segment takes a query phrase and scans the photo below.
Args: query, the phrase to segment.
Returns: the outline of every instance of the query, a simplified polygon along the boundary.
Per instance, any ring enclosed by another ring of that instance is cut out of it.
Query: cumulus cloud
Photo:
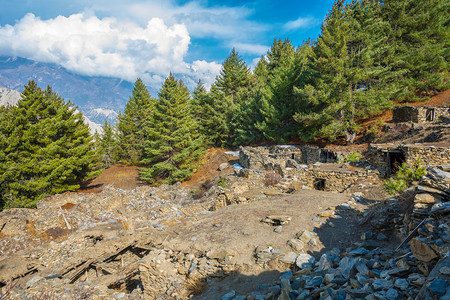
[[[211,83],[221,66],[214,62],[198,61],[187,63],[184,59],[190,43],[190,36],[186,25],[175,23],[169,26],[160,18],[151,18],[144,26],[128,21],[121,21],[115,18],[107,18],[100,19],[96,16],[79,13],[68,17],[60,16],[53,19],[42,20],[32,14],[28,14],[13,26],[9,25],[0,26],[0,54],[20,56],[39,61],[56,63],[72,71],[87,75],[96,75],[118,77],[133,82],[138,76],[154,88],[158,88],[170,71],[174,73],[201,79],[207,83]]]
[[[291,21],[287,22],[284,26],[285,29],[289,30],[293,30],[303,28],[309,28],[317,25],[321,22],[316,18],[312,17],[299,17],[298,19]]]

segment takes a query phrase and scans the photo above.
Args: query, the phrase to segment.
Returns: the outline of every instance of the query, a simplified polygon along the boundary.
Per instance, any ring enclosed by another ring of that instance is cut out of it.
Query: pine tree
[[[261,131],[256,126],[257,122],[262,122],[263,118],[260,110],[261,106],[261,98],[263,94],[264,85],[267,78],[253,76],[248,89],[243,89],[237,94],[236,101],[233,112],[234,117],[232,122],[233,132],[233,136],[232,145],[235,146],[247,145],[253,143],[260,142],[264,137]],[[254,72],[259,69],[258,64]]]
[[[97,137],[98,141],[98,146],[97,151],[100,156],[101,162],[103,167],[109,167],[116,162],[117,162],[118,158],[117,136],[113,126],[106,120],[102,126],[103,131],[101,136]]]
[[[46,91],[41,90],[34,81],[30,81],[23,91],[23,97],[18,103],[16,107],[1,110],[0,127],[1,135],[0,166],[1,173],[0,177],[1,201],[5,207],[33,207],[37,201],[49,195],[79,188],[78,183],[87,176],[91,170],[95,160],[94,152],[88,126],[84,123],[81,113],[75,113],[75,108],[71,108],[71,103],[65,101],[48,87]]]
[[[387,62],[400,75],[395,78],[399,89],[394,97],[399,100],[420,100],[420,98],[448,88],[448,74],[450,55],[448,48],[450,32],[449,25],[450,7],[447,0],[426,0],[422,1],[408,0],[385,0],[382,6],[382,17],[392,26],[387,36],[388,44],[392,51],[392,55],[387,57]]]
[[[265,88],[261,90],[261,106],[260,110],[263,117],[262,121],[257,122],[256,126],[264,135],[269,140],[280,142],[288,142],[292,136],[296,134],[298,125],[295,121],[293,117],[299,106],[300,99],[295,92],[294,86],[299,84],[299,80],[301,80],[301,74],[307,55],[307,49],[300,48],[298,52],[288,39],[283,42],[280,40],[275,40],[267,55],[268,59],[267,66],[268,79]]]
[[[226,96],[230,96],[232,102],[234,102],[237,91],[240,89],[248,86],[249,81],[250,71],[245,62],[235,49],[234,47],[231,52],[224,62],[221,70],[219,75],[216,79],[216,85]]]
[[[155,99],[152,99],[146,87],[139,77],[135,82],[132,95],[126,105],[123,114],[121,112],[117,118],[118,122],[117,124],[120,156],[120,158],[131,164],[135,164],[139,162],[142,156],[142,146],[145,139],[145,132],[143,129],[146,120],[151,117],[152,112],[154,108]]]
[[[383,82],[389,77],[389,68],[377,62],[378,49],[382,49],[379,44],[383,37],[382,31],[385,24],[377,22],[377,11],[370,1],[365,1],[363,6],[358,2],[353,2],[346,6],[344,0],[336,0],[322,27],[322,32],[315,46],[309,67],[312,72],[310,76],[311,82],[296,90],[310,109],[305,112],[301,111],[296,114],[295,119],[301,123],[300,137],[304,139],[310,139],[317,136],[326,137],[332,141],[341,136],[351,136],[358,129],[357,120],[377,113],[391,106],[389,99],[391,91]],[[378,29],[374,30],[373,23],[375,23]]]
[[[206,90],[203,83],[200,80],[197,86],[193,93],[193,97],[191,103],[191,110],[199,126],[199,131],[204,137],[205,145],[222,147],[226,145],[230,138],[230,126],[229,121],[232,104],[229,97],[226,97],[224,93],[215,85],[212,86],[209,93]]]
[[[141,178],[151,183],[173,183],[184,180],[190,177],[198,166],[198,162],[204,151],[204,145],[202,136],[198,133],[198,126],[191,111],[189,102],[190,98],[189,91],[182,81],[177,81],[171,73],[166,79],[159,93],[159,97],[156,102],[153,117],[148,120],[145,127],[147,136],[144,145],[144,153],[142,163],[149,166],[141,170]]]

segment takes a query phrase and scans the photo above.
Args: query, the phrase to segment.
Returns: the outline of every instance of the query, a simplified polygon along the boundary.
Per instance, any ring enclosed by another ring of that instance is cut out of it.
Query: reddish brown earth
[[[147,184],[139,179],[139,166],[130,166],[118,163],[103,171],[101,175],[95,178],[82,183],[81,187],[77,192],[88,193],[96,193],[101,192],[106,185],[111,185],[117,188],[126,189],[132,189]],[[237,157],[224,153],[229,150],[218,148],[210,148],[203,159],[203,164],[200,170],[195,173],[192,178],[187,181],[183,182],[183,186],[192,189],[197,189],[202,186],[203,183],[214,180],[214,179],[232,172],[232,164],[237,162]],[[230,167],[222,171],[218,170],[220,164],[229,162]]]
[[[204,182],[213,180],[213,179],[226,174],[229,174],[232,169],[231,167],[233,163],[237,162],[238,158],[232,155],[224,153],[230,150],[218,148],[209,148],[203,160],[203,164],[200,170],[195,173],[189,180],[182,183],[183,187],[194,188],[199,186]],[[227,163],[227,161],[230,165],[230,167],[223,171],[219,171],[219,166],[223,163]]]
[[[111,185],[117,188],[126,189],[133,189],[139,186],[145,185],[147,184],[139,179],[139,167],[135,166],[129,166],[119,163],[118,163],[103,171],[101,175],[95,178],[82,183],[79,191],[77,192],[95,193],[101,192],[106,185]]]

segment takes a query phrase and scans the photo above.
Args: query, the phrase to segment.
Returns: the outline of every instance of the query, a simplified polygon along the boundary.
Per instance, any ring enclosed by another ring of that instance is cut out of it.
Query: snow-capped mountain
[[[21,93],[17,91],[9,89],[4,87],[0,87],[0,106],[12,105],[16,105],[17,101],[21,98]]]
[[[7,88],[3,87],[0,86],[0,106],[12,105],[12,106],[16,105],[21,98],[21,93],[18,92]],[[97,131],[100,135],[103,131],[102,127],[100,124],[93,122],[87,117],[83,114],[83,118],[85,122],[89,127],[91,134],[93,134]],[[79,112],[78,109],[77,112]]]
[[[38,62],[18,57],[14,57],[0,56],[0,85],[18,92],[21,92],[28,81],[33,80],[44,90],[49,84],[51,88],[66,100],[70,100],[82,113],[96,123],[102,124],[106,118],[109,122],[113,122],[119,111],[123,109],[131,94],[133,83],[116,78],[98,77],[82,76],[69,71],[62,67],[54,64]],[[157,93],[154,91],[150,91],[153,96]]]

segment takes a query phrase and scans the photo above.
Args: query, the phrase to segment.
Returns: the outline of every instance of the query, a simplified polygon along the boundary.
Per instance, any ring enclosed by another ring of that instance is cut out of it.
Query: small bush
[[[362,157],[361,154],[355,151],[351,151],[348,155],[341,160],[341,162],[346,162],[344,163],[353,162],[358,162],[360,161]]]
[[[381,134],[383,130],[383,126],[384,128],[385,123],[382,119],[378,119],[375,124],[371,125],[368,130],[368,134],[371,136],[375,137],[381,135]]]
[[[226,184],[225,177],[222,177],[217,184],[219,187],[226,188]]]
[[[426,168],[421,164],[420,157],[410,166],[404,163],[400,166],[397,172],[394,176],[395,177],[385,181],[384,184],[387,191],[391,194],[393,194],[404,191],[406,189],[411,185],[413,181],[419,180],[422,176],[426,175]]]
[[[278,172],[271,170],[267,171],[266,171],[264,179],[264,185],[267,186],[273,186],[277,184],[281,181],[282,177]]]

